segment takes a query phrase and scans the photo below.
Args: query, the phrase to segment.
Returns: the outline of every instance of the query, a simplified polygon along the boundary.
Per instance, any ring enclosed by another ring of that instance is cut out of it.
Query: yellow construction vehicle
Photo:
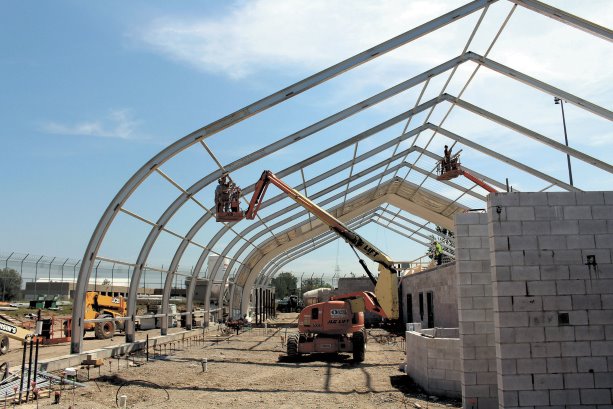
[[[7,353],[9,349],[9,338],[12,339],[17,340],[21,343],[29,337],[34,335],[32,331],[22,328],[10,323],[4,321],[0,321],[0,355],[3,355]]]
[[[84,320],[125,317],[127,313],[127,306],[125,298],[121,296],[114,296],[102,295],[94,291],[86,292]],[[103,322],[84,323],[84,331],[94,331],[96,339],[108,339],[113,337],[117,329],[123,329],[124,321],[118,320],[111,320]]]

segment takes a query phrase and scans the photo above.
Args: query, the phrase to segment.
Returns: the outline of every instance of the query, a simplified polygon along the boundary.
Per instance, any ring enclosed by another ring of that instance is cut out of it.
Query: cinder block
[[[577,341],[588,341],[605,340],[605,333],[604,326],[598,325],[592,325],[588,326],[582,326],[576,327],[575,336]]]
[[[540,270],[539,266],[511,266],[511,281],[525,281],[540,280]]]
[[[585,265],[575,264],[573,265],[569,265],[569,279],[573,280],[574,279],[579,279],[588,280],[591,278],[590,275],[590,269]]]
[[[576,203],[579,205],[601,205],[605,204],[604,192],[591,191],[593,192],[575,192],[576,198]]]
[[[546,235],[538,236],[538,249],[551,249],[555,250],[560,249],[567,249],[567,236],[558,234],[556,235]]]
[[[541,265],[540,270],[541,280],[560,280],[569,279],[569,266],[561,265]]]
[[[605,372],[601,373],[595,373],[594,375],[595,387],[598,388],[613,388],[613,373],[611,372]]]
[[[509,296],[526,295],[526,286],[524,282],[503,281],[501,282],[494,282],[492,286],[494,296]]]
[[[590,342],[584,341],[578,342],[560,342],[561,348],[561,352],[563,357],[581,356],[590,356],[591,353]]]
[[[613,294],[603,294],[599,297],[601,297],[602,303],[602,308],[605,309],[613,309]]]
[[[576,204],[576,198],[574,192],[547,192],[548,201],[549,205],[572,205]]]
[[[463,225],[480,224],[480,217],[479,213],[459,213],[461,214],[456,214],[454,218],[454,221],[456,225]]]
[[[490,251],[510,251],[509,247],[508,238],[507,236],[494,236],[489,239],[488,243],[489,243],[487,247],[489,247]]]
[[[491,310],[493,307],[493,300],[491,296],[488,296],[484,297],[474,297],[473,300],[473,305],[475,309],[480,309]]]
[[[583,264],[583,260],[581,250],[574,249],[570,249],[566,250],[560,249],[562,250],[556,250],[553,256],[553,260],[555,264],[561,264],[565,265],[572,264]]]
[[[589,320],[590,324],[595,325],[601,324],[604,325],[609,324],[613,324],[613,310],[589,310],[588,312]]]
[[[523,250],[524,259],[523,257],[523,263],[518,264],[531,265],[537,265],[541,266],[546,265],[550,265],[554,264],[554,259],[555,251],[550,249],[548,250]]]
[[[498,206],[518,206],[520,203],[520,192],[501,192],[499,193],[493,194],[488,197],[488,208],[492,208]]]
[[[488,262],[488,268],[489,266],[490,255],[489,248],[481,248],[477,249],[471,248],[472,249],[468,249],[468,252],[471,260],[487,260]]]
[[[575,331],[574,327],[570,326],[563,326],[561,327],[549,327],[545,328],[545,336],[547,341],[575,341]]]
[[[595,237],[596,248],[601,248],[612,249],[613,247],[613,234],[597,234]],[[582,248],[590,247],[594,247],[592,246],[585,246]]]
[[[505,328],[528,327],[529,321],[528,317],[528,313],[524,312],[501,312],[497,314],[499,323],[498,327]]]
[[[603,206],[594,206],[592,207],[592,211],[593,219],[598,220],[612,220],[613,218],[613,205],[605,205]]]
[[[563,382],[563,378],[562,374],[534,374],[534,390],[553,389],[563,389],[564,387]]]
[[[545,358],[531,358],[527,359],[517,359],[516,366],[517,364],[517,374],[540,374],[547,373],[547,367]]]
[[[606,357],[577,357],[577,366],[578,372],[607,372],[607,361]],[[613,382],[609,385],[613,388]]]
[[[582,310],[578,310],[576,311],[570,311],[568,312],[569,316],[569,324],[572,326],[583,326],[588,324],[588,318],[587,311]]]
[[[595,244],[594,235],[584,234],[583,235],[574,235],[566,236],[568,249],[578,249],[595,248],[596,246]]]
[[[612,402],[612,398],[611,389],[610,388],[606,389],[584,389],[580,390],[581,403],[584,405],[587,404],[610,405]]]
[[[558,296],[559,295],[585,294],[586,290],[585,289],[585,280],[557,280],[556,284]]]
[[[546,327],[551,326],[558,326],[558,316],[556,312],[541,312],[543,313],[535,312],[529,312],[529,326],[542,326]]]
[[[532,407],[537,405],[542,406],[549,405],[549,391],[532,391],[520,390],[519,393],[519,402],[520,406]]]
[[[592,219],[592,208],[589,206],[564,206],[564,219],[567,220],[590,219]]]
[[[537,236],[532,236],[522,235],[520,236],[509,236],[509,242],[511,250],[534,250],[539,249],[537,238]]]
[[[465,392],[467,396],[474,397],[488,397],[489,395],[489,389],[488,385],[467,385],[465,388]]]
[[[601,295],[572,295],[572,305],[574,310],[586,310],[597,309],[597,310],[601,309]]]
[[[537,344],[531,344],[530,348],[532,352],[532,356],[536,358],[544,358],[559,357],[561,352],[560,343],[558,342],[544,342]]]
[[[542,303],[542,299],[540,297],[526,296],[515,296],[514,299],[513,311],[543,311]]]
[[[594,378],[593,374],[589,373],[578,373],[576,374],[564,374],[564,380],[565,388],[569,389],[573,389],[594,388]]]
[[[609,204],[613,205],[613,192],[611,191],[605,191],[604,194],[605,204]]]
[[[542,296],[543,310],[546,311],[572,310],[572,305],[571,296],[567,295],[563,296]]]
[[[530,281],[527,283],[528,291],[529,295],[536,296],[544,296],[548,295],[550,296],[554,296],[558,294],[556,285],[556,281]]]
[[[508,375],[503,377],[502,382],[497,383],[499,387],[502,387],[503,391],[523,391],[532,389],[532,377],[529,375]]]
[[[562,358],[556,357],[547,358],[547,371],[550,373],[577,373],[577,358],[573,357]]]
[[[481,261],[456,261],[458,270],[459,271],[463,273],[466,272],[483,272],[482,269],[482,265]]]
[[[498,361],[500,364],[499,372],[504,375],[513,375],[517,374],[517,360],[515,359],[501,359]]]
[[[500,359],[509,359],[530,358],[530,344],[525,343],[523,344],[500,344]]]
[[[513,311],[512,298],[513,297],[493,297],[493,311],[500,312],[508,312]]]
[[[515,407],[518,406],[518,393],[519,392],[501,388],[501,385],[499,381],[498,385],[499,389],[498,394],[500,407],[505,408]]]
[[[521,207],[509,206],[502,211],[506,211],[506,219],[509,221],[536,220],[535,219],[534,207]]]
[[[608,341],[591,341],[591,356],[613,356],[613,341],[606,340]]]
[[[545,333],[543,327],[525,327],[521,328],[514,328],[516,341],[521,343],[526,342],[530,343],[537,342],[545,342]]]
[[[464,360],[463,364],[464,366],[464,371],[477,373],[480,372],[484,372],[488,371],[488,363],[486,359],[475,359],[473,360]]]
[[[469,236],[488,236],[487,224],[469,224],[468,227]]]
[[[579,391],[575,389],[570,389],[566,390],[554,390],[550,391],[550,401],[551,405],[576,405],[580,404],[580,398]]]
[[[485,294],[483,285],[470,285],[468,286],[461,286],[458,288],[458,292],[460,297],[465,297],[484,296]]]
[[[563,206],[535,206],[535,220],[563,220]]]
[[[548,203],[548,198],[546,193],[540,192],[522,192],[519,196],[519,204],[522,206],[526,206],[547,205]],[[604,195],[603,200],[604,202]]]
[[[560,234],[564,235],[579,234],[579,225],[578,221],[574,220],[553,220],[550,222],[551,230],[551,234]]]
[[[607,224],[600,220],[579,220],[579,234],[603,234],[608,233]]]
[[[535,235],[540,236],[545,235],[549,235],[551,231],[550,222],[548,221],[521,221],[521,228],[522,234],[527,235]]]

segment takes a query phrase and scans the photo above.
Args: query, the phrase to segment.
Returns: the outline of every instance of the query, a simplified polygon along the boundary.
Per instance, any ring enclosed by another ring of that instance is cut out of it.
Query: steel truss
[[[230,306],[233,306],[237,285],[242,288],[242,309],[247,307],[252,286],[262,287],[286,264],[337,239],[304,210],[287,217],[298,206],[292,203],[239,231],[234,224],[212,224],[213,210],[195,198],[195,194],[214,183],[225,172],[234,172],[241,169],[375,105],[419,85],[423,87],[413,108],[276,173],[281,177],[298,174],[303,182],[295,188],[309,194],[310,199],[320,199],[321,206],[331,206],[334,214],[356,229],[375,222],[408,239],[424,244],[425,232],[437,234],[429,223],[451,226],[453,214],[464,208],[458,201],[466,195],[484,202],[484,195],[454,182],[444,182],[452,191],[460,193],[455,199],[444,198],[423,186],[425,181],[433,178],[433,171],[416,164],[423,157],[432,163],[440,157],[427,148],[436,133],[548,183],[543,190],[554,186],[567,190],[580,190],[554,177],[477,143],[468,135],[461,136],[443,127],[444,118],[437,126],[427,121],[409,130],[410,120],[419,113],[429,111],[428,117],[438,105],[445,104],[458,108],[481,117],[608,173],[613,173],[611,165],[461,99],[463,92],[476,71],[457,97],[444,92],[451,78],[461,64],[471,62],[551,95],[562,98],[586,111],[612,121],[611,111],[486,57],[514,11],[514,6],[483,57],[467,50],[487,11],[498,0],[476,0],[343,61],[264,98],[193,132],[167,147],[141,167],[118,192],[103,214],[88,244],[78,277],[74,303],[71,351],[81,353],[84,297],[95,262],[105,260],[133,266],[126,323],[126,341],[133,341],[137,291],[144,270],[153,247],[163,231],[180,240],[168,270],[155,270],[166,274],[162,302],[162,334],[167,332],[170,291],[179,265],[189,245],[197,246],[202,252],[192,273],[187,295],[187,324],[190,328],[196,282],[209,255],[218,255],[219,259],[206,278],[212,280],[225,258],[231,261],[222,278],[222,289],[235,266],[239,266],[230,294]],[[418,39],[479,10],[483,11],[463,51],[459,56],[385,90],[230,163],[221,164],[204,140],[219,132],[359,66]],[[107,232],[120,212],[152,227],[135,262],[114,260],[98,254]],[[155,172],[180,192],[177,198],[154,222],[124,207],[129,197]],[[162,171],[161,165],[199,142],[219,168],[188,187],[183,187]],[[509,0],[514,3],[608,41],[613,41],[613,34],[610,30],[534,0]],[[204,213],[183,236],[165,227],[187,202],[195,203]],[[352,159],[309,179],[305,177],[304,169],[346,149],[353,149]],[[357,155],[358,144],[403,121],[405,125],[401,135],[377,146],[362,155]],[[422,98],[431,78],[450,71],[447,82],[437,97],[421,103]],[[394,149],[389,157],[358,172],[355,166],[389,149]],[[437,213],[426,209],[417,202],[421,195],[435,199],[445,206]],[[206,245],[193,239],[205,227],[215,230],[216,234]],[[433,135],[424,147],[415,144],[423,131],[433,131]],[[417,186],[408,181],[408,175],[414,171],[424,176],[423,182]],[[505,188],[504,183],[470,170],[474,174],[501,189]],[[281,202],[285,197],[277,195],[264,202],[262,209]],[[349,176],[335,183],[328,182],[333,176],[348,170]],[[311,189],[318,183],[327,183],[328,187],[317,192]],[[204,305],[209,305],[212,285],[208,285]],[[228,234],[234,236],[222,249],[218,248]],[[412,215],[428,221],[424,224],[414,222]],[[399,170],[407,170],[406,177],[397,177]],[[394,213],[388,209],[390,203],[400,210]],[[403,150],[401,143],[411,141],[411,146]],[[253,192],[253,185],[242,190],[246,194]],[[299,230],[308,232],[299,236],[293,234]]]

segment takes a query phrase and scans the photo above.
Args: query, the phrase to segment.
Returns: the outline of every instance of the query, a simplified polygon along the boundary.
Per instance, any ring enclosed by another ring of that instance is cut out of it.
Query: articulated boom
[[[351,230],[331,214],[285,183],[270,171],[264,171],[257,183],[248,208],[244,213],[232,205],[232,211],[221,212],[220,209],[229,209],[228,204],[217,201],[216,206],[217,210],[216,220],[220,222],[233,222],[245,219],[251,220],[255,218],[260,207],[269,184],[274,184],[289,197],[307,210],[359,251],[371,260],[379,264],[379,280],[371,278],[375,284],[375,293],[380,305],[389,319],[399,319],[398,296],[398,275],[393,265],[392,260],[379,249]],[[216,195],[216,199],[230,197],[232,194]],[[370,274],[364,262],[360,260],[366,271]]]

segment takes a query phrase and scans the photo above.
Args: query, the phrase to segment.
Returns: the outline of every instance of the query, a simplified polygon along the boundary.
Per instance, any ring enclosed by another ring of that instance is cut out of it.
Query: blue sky
[[[112,197],[136,170],[167,145],[194,130],[324,68],[461,5],[464,1],[425,1],[347,2],[257,0],[253,1],[209,1],[55,2],[2,1],[0,17],[0,89],[0,142],[2,146],[0,220],[0,251],[81,257],[94,227]],[[227,163],[364,98],[458,55],[478,17],[477,13],[405,49],[397,50],[207,141],[223,163]],[[611,110],[612,45],[519,7],[492,51],[492,58]],[[466,99],[561,142],[560,112],[549,97],[482,68],[464,95]],[[234,176],[241,185],[252,184],[264,166],[276,171],[414,105],[417,89],[355,117],[305,146],[292,147]],[[454,114],[445,122],[448,128],[526,161],[540,170],[566,181],[565,157],[529,141],[518,143],[508,132],[470,115]],[[568,104],[567,116],[571,145],[595,157],[610,149],[613,135],[610,122]],[[296,271],[333,271],[337,257],[344,273],[360,271],[345,245],[332,244],[287,266]],[[170,163],[164,169],[186,187],[215,167],[203,151],[187,152],[180,162]],[[175,191],[157,180],[131,198],[134,210],[154,219],[168,203]],[[376,225],[363,230],[368,238],[396,258],[412,259],[425,250]],[[612,27],[613,5],[610,1],[550,1],[551,4],[607,27]],[[108,255],[133,261],[143,239],[133,231],[146,230],[130,221],[108,237]],[[503,180],[507,176],[522,190],[539,190],[544,184],[495,164],[490,159],[465,151],[472,168]],[[512,3],[501,0],[491,8],[470,49],[482,55]],[[612,175],[576,163],[576,185],[585,190],[613,189]],[[308,178],[351,156],[347,152],[306,171]],[[462,67],[448,91],[456,95],[474,67]],[[184,218],[174,221],[177,230],[185,232],[199,210],[186,208]],[[152,264],[169,263],[163,247],[173,248],[169,239],[151,259]],[[361,154],[377,144],[378,138],[359,146]],[[442,119],[445,109],[440,109],[430,122]],[[447,141],[439,138],[433,144],[434,151]],[[298,175],[287,178],[291,184],[301,183]],[[438,91],[435,87],[423,99],[434,97]],[[204,242],[212,232],[202,232]],[[389,138],[397,129],[379,138]]]

